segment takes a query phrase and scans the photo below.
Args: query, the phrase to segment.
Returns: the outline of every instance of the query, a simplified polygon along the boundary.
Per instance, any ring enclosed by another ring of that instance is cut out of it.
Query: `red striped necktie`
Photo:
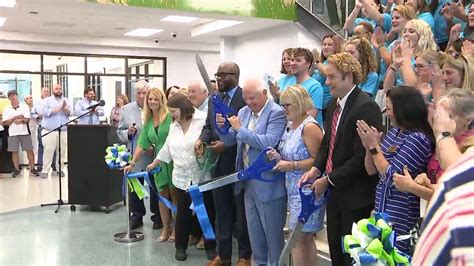
[[[341,112],[341,106],[337,102],[337,106],[333,114],[331,129],[330,141],[329,146],[329,152],[327,160],[325,172],[328,174],[333,171],[333,164],[332,159],[335,142],[337,131],[337,126],[338,122]]]

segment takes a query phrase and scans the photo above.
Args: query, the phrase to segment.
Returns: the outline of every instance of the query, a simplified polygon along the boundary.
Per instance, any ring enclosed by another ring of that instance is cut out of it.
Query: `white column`
[[[235,37],[221,37],[220,40],[220,57],[221,61],[233,61],[235,60],[234,55]]]

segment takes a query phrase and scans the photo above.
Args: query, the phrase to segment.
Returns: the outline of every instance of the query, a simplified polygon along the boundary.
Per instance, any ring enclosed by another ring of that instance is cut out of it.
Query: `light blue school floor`
[[[7,174],[0,174],[0,266],[10,265],[144,265],[206,265],[207,261],[205,251],[197,250],[194,246],[188,248],[188,258],[186,262],[177,262],[174,258],[175,251],[174,243],[160,243],[156,242],[161,230],[153,230],[149,214],[144,219],[144,226],[138,230],[144,232],[145,240],[129,244],[121,243],[113,241],[113,235],[120,232],[124,232],[126,228],[126,209],[121,202],[113,206],[110,213],[106,214],[102,209],[85,206],[77,206],[76,212],[71,212],[68,205],[62,206],[58,213],[54,213],[56,206],[40,207],[41,203],[56,202],[58,177],[53,175],[46,179],[30,176],[25,170],[20,177],[13,179]],[[67,200],[67,176],[63,180],[63,198]],[[233,266],[237,260],[236,241],[234,241]],[[317,265],[331,265],[328,261],[320,258]]]

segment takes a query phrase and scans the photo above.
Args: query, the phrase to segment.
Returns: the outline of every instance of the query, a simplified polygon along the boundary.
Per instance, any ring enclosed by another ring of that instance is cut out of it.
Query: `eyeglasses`
[[[220,73],[215,73],[214,75],[216,79],[223,79],[228,75],[234,75],[238,73],[226,72],[218,72]]]

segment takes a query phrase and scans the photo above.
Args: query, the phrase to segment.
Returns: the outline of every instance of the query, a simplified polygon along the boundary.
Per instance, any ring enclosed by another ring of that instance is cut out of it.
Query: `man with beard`
[[[43,117],[41,125],[42,125],[41,135],[55,129],[69,120],[69,116],[71,116],[73,108],[72,101],[64,97],[63,96],[62,88],[60,84],[53,85],[53,95],[44,99],[43,106],[41,113]],[[61,145],[61,160],[60,165],[62,165],[66,157],[67,145],[67,127],[61,127],[61,143],[59,143],[59,135],[58,131],[53,132],[43,137],[42,139],[44,148],[43,163],[41,174],[42,178],[47,179],[55,151],[59,149],[59,145]],[[64,172],[59,168],[57,168],[61,177],[64,177]]]
[[[92,105],[97,104],[97,101],[95,101],[95,93],[92,88],[88,88],[84,90],[84,98],[76,103],[75,108],[75,112],[76,116],[80,116],[90,111],[88,108]],[[104,115],[104,110],[102,106],[97,106],[92,110],[94,111],[85,116],[79,119],[78,124],[85,125],[98,125],[100,121],[99,122],[99,117]]]
[[[232,235],[234,222],[237,224],[237,231],[238,251],[239,259],[237,265],[241,266],[246,265],[250,265],[250,259],[252,254],[246,221],[244,203],[244,192],[242,189],[238,194],[234,193],[234,183],[212,190],[216,212],[216,234],[218,250],[218,256],[212,261],[208,265],[216,266],[221,265],[231,265],[232,249]],[[211,173],[212,178],[224,176],[235,172],[235,166],[237,150],[237,145],[225,146],[217,134],[214,122],[213,106],[210,100],[209,102],[207,120],[200,137],[196,144],[196,148],[200,147],[202,142],[207,143],[207,148],[220,155],[220,157],[213,173]],[[233,62],[224,62],[219,67],[215,75],[218,85],[219,92],[218,96],[221,101],[237,112],[246,105],[243,98],[242,89],[239,85],[240,70],[237,64]]]

